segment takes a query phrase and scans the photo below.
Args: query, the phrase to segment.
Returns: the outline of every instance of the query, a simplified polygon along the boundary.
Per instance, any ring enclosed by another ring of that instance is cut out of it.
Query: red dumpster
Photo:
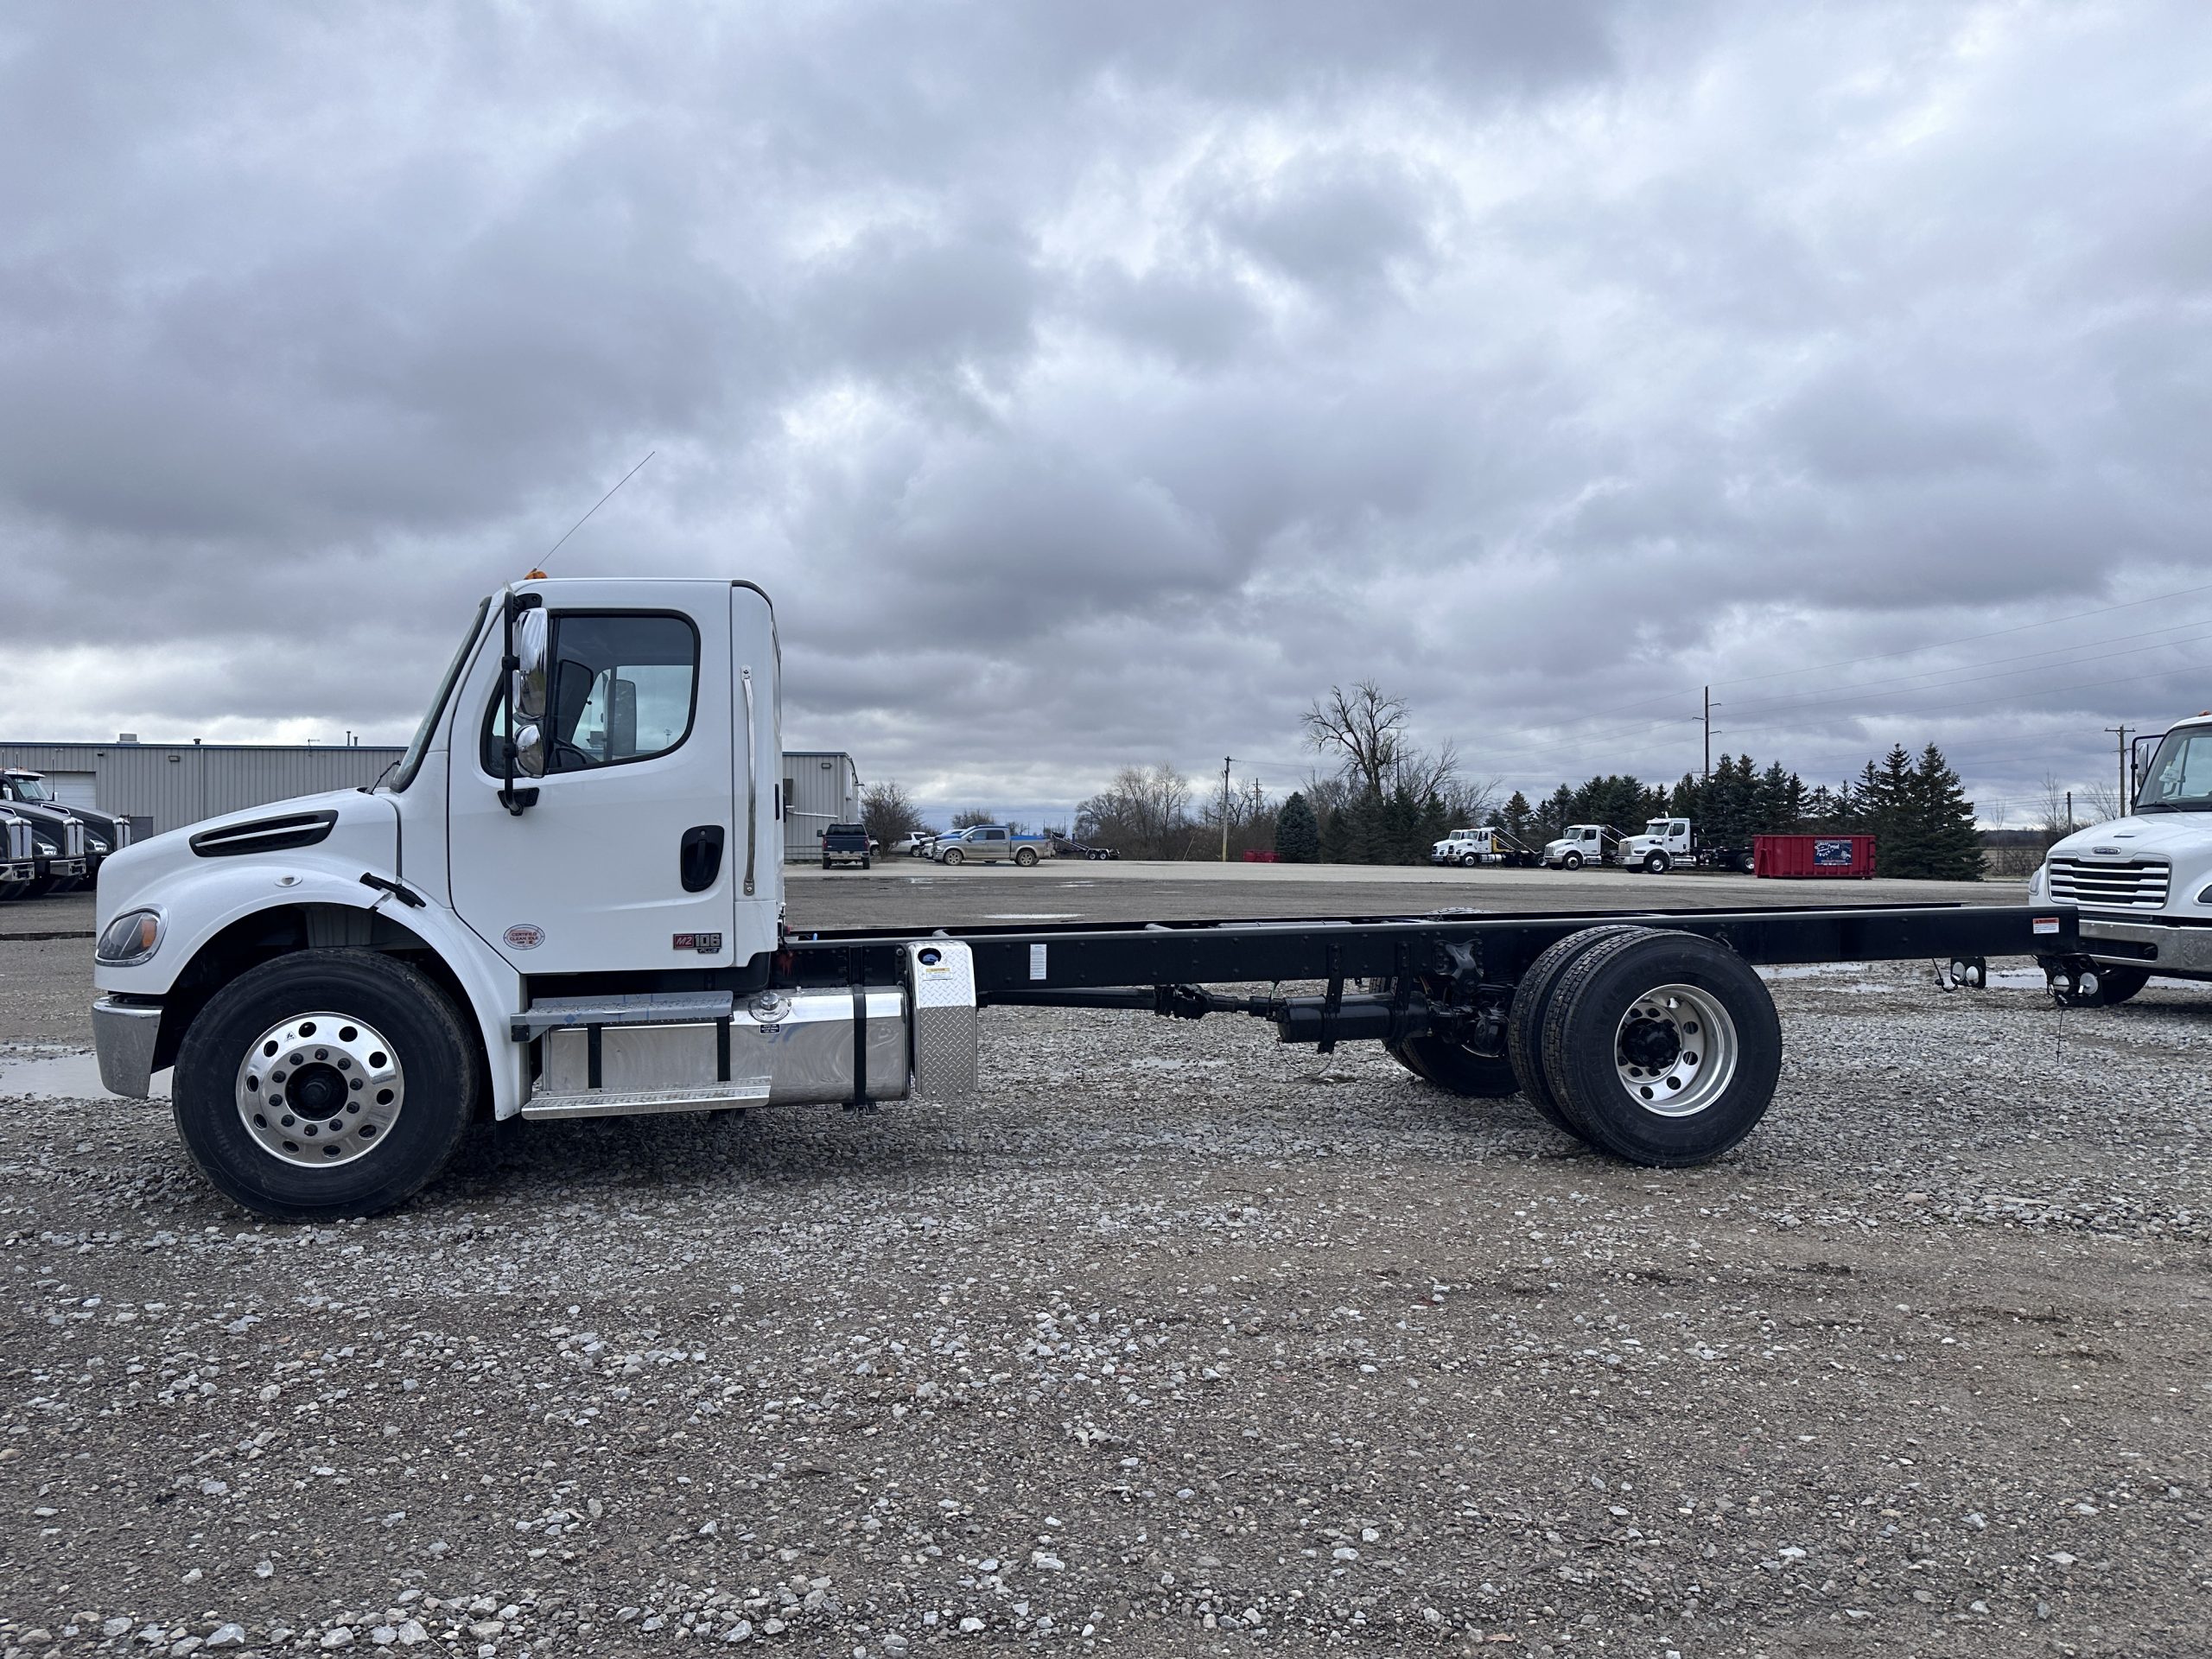
[[[1866,835],[1782,834],[1754,836],[1754,874],[1764,878],[1872,878],[1875,873],[1875,838]]]
[[[1278,854],[1272,849],[1246,849],[1241,855],[1242,861],[1259,863],[1271,863],[1278,861]]]

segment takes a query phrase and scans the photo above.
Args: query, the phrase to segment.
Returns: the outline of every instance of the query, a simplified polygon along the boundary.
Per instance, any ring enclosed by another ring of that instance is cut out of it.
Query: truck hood
[[[399,856],[397,804],[387,797],[349,789],[272,803],[204,820],[147,839],[112,855],[100,866],[97,908],[99,926],[167,883],[168,879],[189,869],[272,866],[335,865],[354,878],[362,872],[395,874]],[[248,832],[264,827],[272,833],[256,838]],[[219,831],[238,832],[227,847]],[[287,833],[287,821],[296,821],[296,828]],[[194,851],[195,839],[207,850]]]
[[[2132,816],[2079,831],[2056,842],[2046,855],[2091,860],[2161,857],[2171,861],[2195,861],[2212,855],[2212,813],[2179,812]]]

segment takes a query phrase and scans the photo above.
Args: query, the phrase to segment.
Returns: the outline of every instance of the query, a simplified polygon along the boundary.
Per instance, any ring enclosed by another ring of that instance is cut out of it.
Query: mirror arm
[[[513,706],[513,675],[519,664],[515,650],[514,626],[518,613],[543,606],[543,594],[510,593],[503,607],[503,645],[500,680],[506,716],[502,750],[501,788],[498,798],[512,816],[519,817],[524,810],[536,804],[539,791],[534,787],[518,790],[514,785],[517,774],[516,711]]]

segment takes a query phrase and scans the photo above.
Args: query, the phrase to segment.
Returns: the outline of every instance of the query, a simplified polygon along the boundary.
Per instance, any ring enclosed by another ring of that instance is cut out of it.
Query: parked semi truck
[[[29,823],[31,832],[32,879],[17,890],[16,897],[36,897],[50,892],[68,891],[92,877],[106,851],[105,839],[96,836],[86,819],[47,795],[41,787],[26,788],[17,780],[39,775],[0,771],[0,798],[9,810]],[[97,842],[103,850],[92,850]]]
[[[1573,871],[1581,869],[1586,864],[1604,864],[1612,861],[1614,849],[1623,838],[1608,825],[1580,824],[1566,826],[1560,836],[1547,842],[1542,851],[1542,863],[1548,868]]]
[[[1678,865],[1751,873],[1754,863],[1753,849],[1749,845],[1707,843],[1688,817],[1669,817],[1648,820],[1643,834],[1623,838],[1613,857],[1621,868],[1662,874]]]
[[[29,820],[3,806],[0,806],[0,902],[27,893],[38,874],[33,830]]]
[[[53,890],[64,891],[94,883],[102,861],[114,850],[129,844],[133,834],[128,819],[79,806],[62,804],[43,774],[26,768],[0,768],[0,803],[13,810],[31,811],[50,824],[49,833],[60,848],[71,844],[65,826],[71,819],[82,824],[82,871],[73,875],[56,875]],[[57,855],[66,861],[73,855],[64,850]]]
[[[166,1068],[179,1135],[205,1176],[247,1210],[286,1219],[360,1216],[401,1203],[438,1173],[477,1117],[544,1121],[812,1102],[863,1108],[914,1096],[958,1099],[978,1084],[978,1008],[1003,1004],[1256,1017],[1293,1045],[1376,1040],[1419,1076],[1463,1096],[1523,1096],[1546,1118],[1618,1158],[1661,1166],[1708,1161],[1750,1134],[1770,1106],[1783,1058],[1781,1028],[1758,964],[1947,956],[1969,983],[1986,955],[2043,955],[2082,982],[2075,912],[2063,903],[1667,912],[1405,915],[1344,918],[793,930],[784,920],[779,643],[767,596],[743,581],[528,579],[480,601],[399,764],[378,785],[238,811],[115,852],[99,887],[93,1025],[102,1080],[114,1094],[141,1098]]]
[[[1430,863],[1471,868],[1479,865],[1535,866],[1542,861],[1541,855],[1498,826],[1487,825],[1478,828],[1453,830],[1446,838],[1433,844]]]

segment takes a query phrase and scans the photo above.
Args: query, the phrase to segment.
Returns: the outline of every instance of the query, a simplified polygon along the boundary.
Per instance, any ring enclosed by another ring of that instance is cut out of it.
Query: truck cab
[[[1654,874],[1665,874],[1675,863],[1692,861],[1695,849],[1692,821],[1681,817],[1649,819],[1643,834],[1624,838],[1616,857],[1623,867]]]
[[[188,1151],[213,1183],[247,1208],[283,1218],[367,1214],[400,1202],[438,1173],[473,1118],[594,1116],[791,1101],[866,1103],[906,1097],[918,1076],[913,1035],[918,1000],[958,1019],[964,945],[930,944],[826,990],[775,982],[784,898],[779,642],[768,599],[748,582],[531,577],[480,601],[401,760],[377,785],[250,809],[150,838],[111,854],[99,889],[93,1026],[104,1084],[116,1095],[145,1096],[154,1071],[173,1066],[172,1105]]]
[[[2133,997],[2152,976],[2212,982],[2212,714],[2180,721],[2164,734],[2137,781],[2133,810],[2128,816],[2075,833],[2055,842],[2030,882],[2030,899],[2079,906],[2082,958],[2044,963],[2066,1001],[2089,1005],[2112,1005]]]
[[[1545,867],[1574,871],[1590,863],[1604,864],[1611,861],[1610,848],[1620,839],[1617,832],[1604,824],[1568,825],[1559,837],[1547,842],[1542,852]]]

